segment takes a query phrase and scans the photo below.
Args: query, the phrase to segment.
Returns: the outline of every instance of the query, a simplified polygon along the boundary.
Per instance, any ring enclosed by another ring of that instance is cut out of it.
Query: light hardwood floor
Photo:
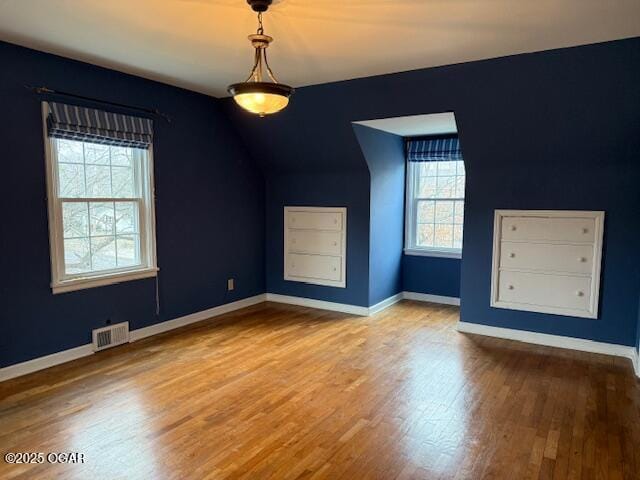
[[[0,445],[2,452],[82,452],[87,463],[76,465],[9,465],[0,461],[0,478],[129,479],[417,479],[640,478],[640,387],[628,360],[456,333],[458,308],[405,301],[369,318],[267,303],[0,384]]]

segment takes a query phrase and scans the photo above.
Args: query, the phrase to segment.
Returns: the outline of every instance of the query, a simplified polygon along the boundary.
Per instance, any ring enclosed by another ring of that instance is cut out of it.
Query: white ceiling
[[[457,127],[454,113],[449,112],[440,113],[398,117],[354,122],[354,123],[391,133],[405,137],[428,135],[457,133]]]
[[[266,32],[276,38],[269,50],[271,65],[283,83],[300,86],[541,50],[640,36],[640,0],[277,0],[265,17]],[[0,0],[0,39],[127,72],[217,96],[225,96],[227,84],[243,80],[249,71],[252,55],[246,36],[257,28],[255,17],[244,0]]]

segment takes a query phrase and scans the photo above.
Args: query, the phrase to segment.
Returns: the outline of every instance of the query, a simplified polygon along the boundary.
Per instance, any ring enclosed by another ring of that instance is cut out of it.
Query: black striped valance
[[[458,137],[454,136],[446,137],[429,137],[418,139],[411,139],[407,141],[407,157],[408,161],[413,162],[446,161],[454,161],[463,159]]]
[[[76,140],[96,143],[139,148],[149,148],[153,139],[153,123],[151,119],[114,113],[95,109],[54,102],[48,102],[49,110],[47,121],[48,133],[50,137]]]

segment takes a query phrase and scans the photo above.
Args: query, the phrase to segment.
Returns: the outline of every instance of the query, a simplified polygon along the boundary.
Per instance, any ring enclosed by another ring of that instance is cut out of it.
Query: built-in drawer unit
[[[492,272],[491,307],[591,318],[597,318],[604,221],[604,211],[496,210],[494,224],[493,265]]]
[[[346,207],[284,207],[284,280],[346,288]]]

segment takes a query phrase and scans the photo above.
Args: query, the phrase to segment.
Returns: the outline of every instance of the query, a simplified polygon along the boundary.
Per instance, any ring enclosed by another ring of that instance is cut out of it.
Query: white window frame
[[[42,102],[43,124],[47,186],[47,196],[51,269],[51,287],[54,294],[91,288],[157,276],[158,269],[157,265],[156,246],[153,162],[153,151],[151,145],[146,156],[147,161],[136,162],[134,168],[138,169],[136,177],[140,180],[141,198],[99,198],[99,201],[110,202],[118,201],[136,202],[138,205],[141,265],[76,274],[65,274],[62,205],[63,200],[59,196],[57,150],[55,146],[56,139],[48,136],[46,121],[49,111],[48,102]],[[73,201],[83,202],[98,201],[94,198],[65,199],[66,202]]]
[[[429,198],[415,197],[414,192],[418,190],[419,175],[415,175],[415,167],[411,163],[419,164],[419,162],[412,162],[406,161],[406,189],[405,224],[405,243],[404,254],[407,255],[462,259],[462,248],[446,248],[420,247],[415,244],[417,220],[417,207],[418,201],[425,200],[439,200],[438,198]],[[452,201],[465,201],[465,198],[444,198],[440,200]],[[466,180],[466,170],[465,172],[465,182]]]

